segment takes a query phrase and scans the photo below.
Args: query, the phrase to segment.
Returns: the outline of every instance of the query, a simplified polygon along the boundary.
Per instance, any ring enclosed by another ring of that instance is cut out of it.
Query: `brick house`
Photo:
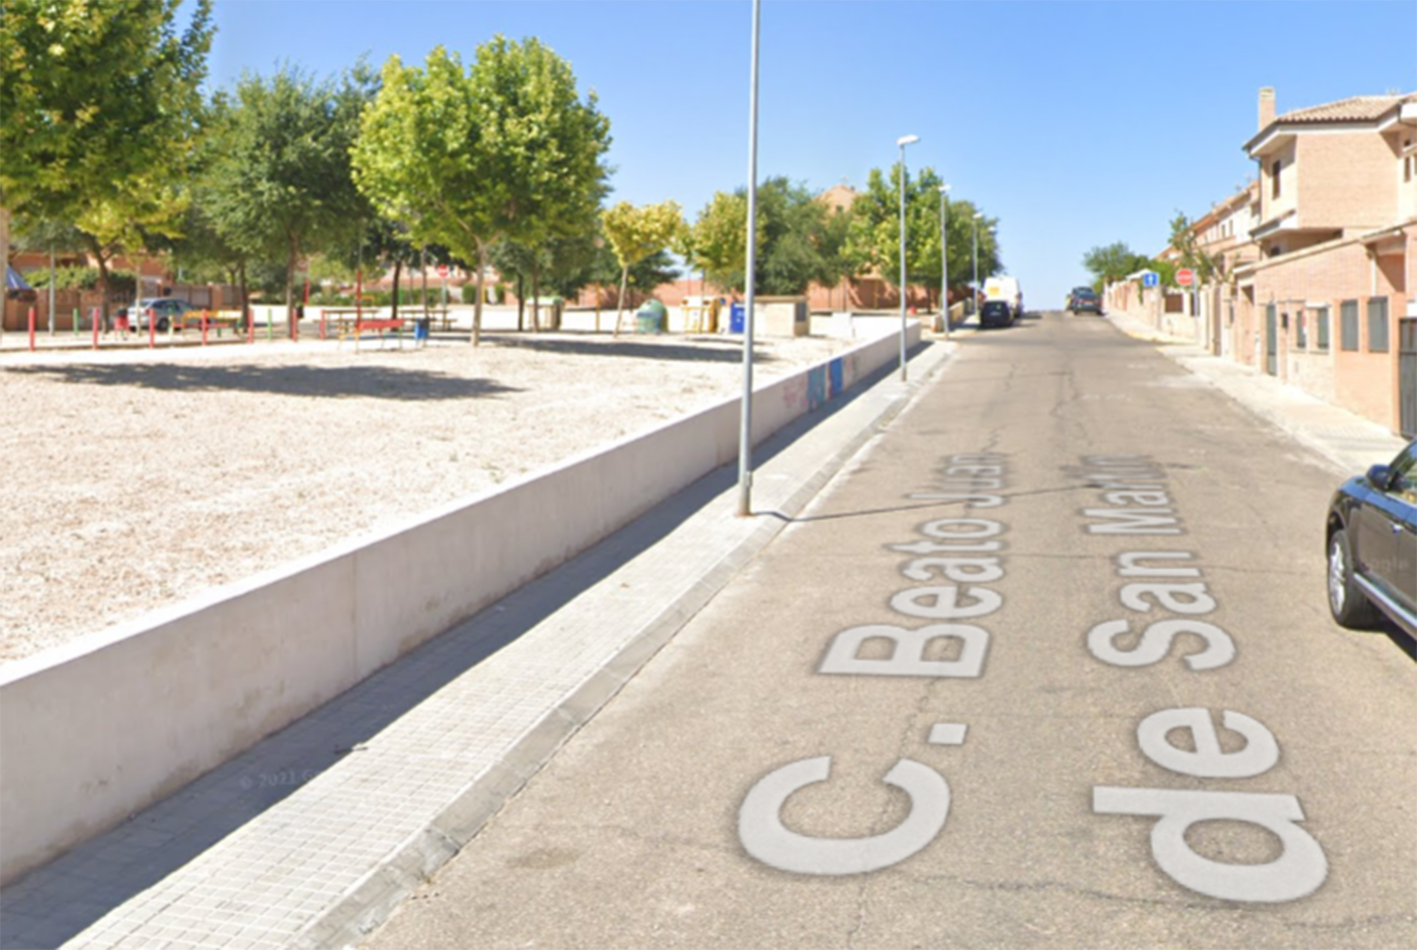
[[[1274,90],[1265,88],[1259,97],[1259,130],[1243,147],[1258,166],[1259,221],[1249,233],[1258,254],[1253,261],[1236,268],[1232,302],[1237,307],[1230,343],[1234,358],[1409,436],[1417,434],[1417,314],[1410,282],[1417,258],[1417,94],[1354,97],[1275,116]]]

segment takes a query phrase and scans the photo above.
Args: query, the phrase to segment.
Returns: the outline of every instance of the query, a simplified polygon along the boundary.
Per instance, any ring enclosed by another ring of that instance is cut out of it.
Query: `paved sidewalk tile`
[[[720,469],[565,566],[507,597],[120,827],[43,867],[0,894],[0,944],[6,947],[226,947],[340,946],[376,926],[407,893],[456,852],[515,790],[785,523],[777,514],[797,511],[953,349],[935,344],[918,351],[908,387],[883,370],[877,384],[821,414],[800,421],[760,450],[752,518],[736,518],[736,472]]]

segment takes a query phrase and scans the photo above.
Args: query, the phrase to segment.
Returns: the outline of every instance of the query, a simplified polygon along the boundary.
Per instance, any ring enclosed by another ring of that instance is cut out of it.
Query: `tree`
[[[617,316],[614,335],[618,335],[623,313],[624,299],[630,268],[637,263],[674,245],[685,229],[681,209],[677,202],[671,200],[638,208],[628,202],[621,202],[601,214],[602,228],[621,268],[620,294],[617,300]]]
[[[346,74],[340,87],[331,80],[318,81],[286,64],[268,79],[248,73],[242,77],[223,120],[221,153],[211,163],[204,185],[206,209],[222,238],[245,257],[284,263],[284,301],[293,322],[294,284],[302,256],[329,247],[349,247],[374,214],[353,184],[349,153],[356,134],[358,113],[372,94],[372,76],[360,66]]]
[[[0,208],[0,261],[9,261],[8,224],[12,211],[29,219],[75,221],[98,259],[106,309],[107,263],[119,245],[143,240],[138,227],[171,232],[186,203],[182,190],[212,35],[210,0],[197,0],[186,30],[178,33],[175,19],[181,0],[7,0],[0,37]]]
[[[457,256],[476,262],[478,289],[471,342],[479,343],[484,281],[490,250],[503,239],[527,243],[561,230],[598,199],[608,172],[601,159],[609,144],[609,122],[598,110],[595,94],[580,99],[569,64],[534,38],[519,45],[500,36],[477,48],[475,63],[465,72],[459,57],[440,46],[431,51],[422,69],[404,66],[396,55],[385,62],[380,93],[364,113],[352,155],[357,185],[386,216],[407,222],[415,241],[445,245]]]
[[[900,164],[895,164],[888,177],[879,169],[870,170],[866,189],[857,196],[844,252],[858,274],[873,271],[893,286],[900,282],[900,205],[899,186]],[[924,283],[930,293],[940,286],[942,277],[940,177],[928,166],[906,184],[907,282]],[[981,280],[1002,270],[997,238],[998,219],[985,216],[974,222],[978,207],[970,200],[949,200],[946,213],[948,269],[955,283],[971,280],[975,271],[975,241],[978,248],[978,273]]]
[[[681,237],[680,248],[691,267],[703,271],[709,281],[722,289],[742,291],[745,285],[747,218],[747,203],[746,188],[733,193],[716,192],[698,216],[693,226]],[[760,215],[757,224],[757,244],[762,245],[765,234],[764,221]]]
[[[1215,259],[1199,248],[1193,228],[1193,223],[1180,210],[1170,223],[1170,247],[1179,252],[1179,266],[1194,270],[1197,278],[1197,283],[1202,285],[1211,283],[1220,270]]]
[[[1101,290],[1103,285],[1120,281],[1129,275],[1152,266],[1150,259],[1144,255],[1133,252],[1125,242],[1118,241],[1106,246],[1097,246],[1085,253],[1082,263],[1094,276],[1095,289]]]

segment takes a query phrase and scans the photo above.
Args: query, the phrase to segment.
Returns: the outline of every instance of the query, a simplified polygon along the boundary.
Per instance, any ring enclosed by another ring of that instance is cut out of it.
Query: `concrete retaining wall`
[[[124,820],[322,704],[400,656],[607,536],[669,496],[737,456],[739,399],[733,398],[520,481],[493,493],[450,504],[384,533],[368,536],[24,660],[0,668],[0,884]],[[753,419],[756,442],[898,357],[898,336],[886,335],[804,371],[756,388]],[[919,341],[919,325],[910,324],[909,343]]]

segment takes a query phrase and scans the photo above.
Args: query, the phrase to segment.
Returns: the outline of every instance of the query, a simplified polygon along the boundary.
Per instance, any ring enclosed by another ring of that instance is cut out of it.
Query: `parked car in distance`
[[[1070,295],[1068,305],[1069,311],[1075,315],[1083,311],[1089,311],[1102,315],[1102,304],[1101,299],[1097,292],[1089,287],[1074,288]]]
[[[1328,508],[1326,537],[1328,599],[1333,619],[1346,628],[1361,629],[1373,626],[1384,614],[1413,638],[1417,638],[1417,440],[1412,441],[1389,465],[1373,465],[1366,474],[1349,479],[1337,490]]]
[[[166,332],[175,319],[190,311],[197,309],[186,301],[169,297],[139,299],[138,305],[138,316],[136,320],[129,320],[130,329],[147,329],[150,321],[156,319],[156,331]],[[128,318],[132,310],[132,307],[124,307],[115,312],[114,316],[119,319]]]

